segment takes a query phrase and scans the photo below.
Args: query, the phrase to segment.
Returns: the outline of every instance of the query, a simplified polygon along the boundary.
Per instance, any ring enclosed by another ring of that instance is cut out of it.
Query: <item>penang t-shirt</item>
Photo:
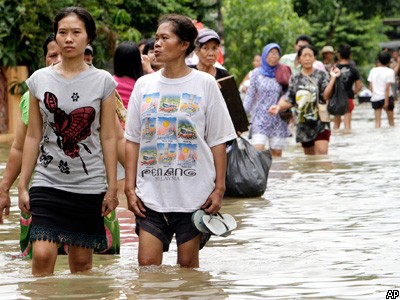
[[[199,208],[203,204],[214,189],[216,175],[213,156],[210,148],[236,138],[236,134],[224,100],[214,77],[204,72],[193,70],[186,76],[175,79],[164,78],[161,71],[143,76],[137,81],[129,102],[125,134],[127,140],[140,144],[140,149],[138,162],[137,185],[136,193],[146,206],[158,212],[191,212]]]

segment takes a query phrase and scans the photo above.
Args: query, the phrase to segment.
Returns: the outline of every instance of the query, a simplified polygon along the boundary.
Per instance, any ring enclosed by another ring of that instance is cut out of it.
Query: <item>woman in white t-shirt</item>
[[[155,52],[156,60],[165,64],[160,71],[139,78],[134,88],[129,102],[126,126],[126,183],[125,190],[129,209],[136,215],[136,232],[139,237],[138,265],[161,265],[163,252],[167,251],[174,235],[177,241],[178,251],[177,263],[183,267],[199,267],[199,252],[209,237],[198,231],[191,221],[192,213],[201,208],[210,214],[215,214],[220,210],[225,189],[226,153],[225,143],[235,138],[236,134],[224,100],[215,80],[210,74],[189,68],[185,62],[185,57],[193,51],[197,30],[189,18],[175,14],[162,16],[156,33]]]
[[[34,72],[27,81],[30,92],[29,121],[23,150],[22,169],[18,186],[19,196],[19,207],[24,214],[32,216],[30,239],[32,243],[32,274],[37,275],[49,275],[54,272],[58,251],[58,244],[69,245],[68,256],[69,267],[72,273],[87,271],[92,268],[93,249],[107,247],[107,241],[103,218],[118,206],[116,174],[117,150],[115,114],[115,82],[110,74],[84,62],[84,52],[87,45],[95,39],[96,35],[95,21],[87,10],[79,7],[67,7],[60,11],[54,19],[54,31],[61,54],[61,62]],[[34,171],[32,183],[29,182]]]
[[[381,120],[382,108],[386,111],[390,127],[394,127],[394,99],[392,95],[392,91],[391,86],[395,81],[395,74],[393,70],[387,66],[390,62],[391,57],[389,53],[385,51],[379,52],[377,66],[372,69],[368,77],[369,87],[372,93],[371,100],[371,104],[375,114],[375,128],[381,128]]]

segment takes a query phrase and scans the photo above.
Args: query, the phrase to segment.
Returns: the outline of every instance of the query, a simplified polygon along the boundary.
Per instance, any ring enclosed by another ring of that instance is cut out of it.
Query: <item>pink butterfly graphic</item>
[[[63,110],[58,107],[58,99],[52,92],[45,92],[44,102],[45,106],[50,112],[54,114],[54,123],[50,123],[57,137],[57,143],[66,155],[72,158],[80,157],[85,174],[88,174],[85,164],[80,154],[80,148],[78,144],[82,145],[87,152],[91,153],[90,149],[83,143],[80,142],[91,135],[91,125],[95,118],[95,109],[89,106],[78,108],[68,114]]]

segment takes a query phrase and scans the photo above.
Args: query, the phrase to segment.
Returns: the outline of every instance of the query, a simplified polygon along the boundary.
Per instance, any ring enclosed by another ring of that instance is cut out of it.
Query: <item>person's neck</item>
[[[216,69],[213,65],[209,66],[203,64],[199,62],[196,67],[197,67],[198,70],[201,71],[208,73],[214,77],[215,77],[216,73]]]
[[[314,71],[314,68],[312,67],[310,68],[306,68],[308,69],[303,68],[301,69],[301,73],[306,76],[307,76],[311,75]]]
[[[192,69],[187,66],[184,60],[182,62],[176,63],[172,63],[170,64],[166,63],[162,71],[162,75],[167,78],[172,78],[170,79],[183,77],[189,74],[192,70]]]
[[[61,60],[60,67],[63,70],[67,72],[75,73],[80,72],[88,68],[89,66],[84,60],[78,57],[72,59],[64,58]]]
[[[338,63],[341,64],[348,64],[349,63],[348,59],[344,59],[342,58],[338,60]]]

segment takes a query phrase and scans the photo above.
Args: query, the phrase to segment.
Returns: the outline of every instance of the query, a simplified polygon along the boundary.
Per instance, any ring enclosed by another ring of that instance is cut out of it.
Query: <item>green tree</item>
[[[0,1],[0,14],[2,17],[0,20],[0,65],[7,66],[24,65],[28,65],[31,71],[43,66],[43,54],[42,47],[44,40],[53,30],[53,20],[57,12],[64,7],[71,6],[81,6],[87,8],[95,17],[98,29],[100,42],[106,41],[105,46],[98,49],[114,49],[108,45],[115,39],[109,38],[115,35],[112,21],[113,17],[118,11],[116,7],[117,0],[100,1],[100,0],[75,1],[71,0],[57,1],[36,0],[38,1],[24,0],[17,1],[13,0]],[[105,57],[110,55],[110,51],[98,51],[96,58],[99,62],[103,62],[107,60]]]
[[[293,0],[294,9],[300,16],[315,15],[320,15],[324,14],[328,11],[333,7],[340,6],[344,7],[350,12],[358,14],[361,14],[362,18],[367,19],[372,19],[377,16],[386,17],[398,17],[398,13],[400,9],[400,2],[397,0],[387,0],[383,1],[369,0],[354,0],[350,1],[346,0]]]
[[[194,18],[214,15],[216,0],[202,0],[198,1],[192,0],[61,0],[57,1],[39,0],[0,0],[0,66],[28,65],[31,71],[43,66],[43,58],[42,45],[46,36],[51,32],[54,17],[59,10],[68,6],[80,6],[88,9],[96,21],[98,35],[93,45],[95,54],[94,59],[94,64],[101,68],[112,58],[116,43],[123,40],[130,40],[137,43],[141,38],[154,35],[158,19],[160,15],[173,12],[184,14]]]
[[[335,0],[294,0],[294,9],[312,24],[311,32],[315,45],[320,49],[325,45],[329,44],[336,48],[341,44],[346,43],[352,47],[352,57],[356,62],[364,78],[364,82],[370,68],[374,64],[376,56],[380,49],[379,43],[388,39],[385,33],[385,27],[382,23],[381,19],[381,15],[394,13],[394,9],[400,5],[398,1],[387,0],[384,5],[377,1],[363,1],[357,0],[353,1]]]
[[[275,42],[279,44],[283,53],[291,53],[297,36],[304,33],[310,33],[310,27],[307,21],[298,17],[299,16],[294,12],[291,0],[272,0],[268,1],[248,0],[225,0],[222,6],[225,42],[226,65],[228,70],[239,82],[251,68],[251,62],[254,54],[262,52],[264,46],[271,42]]]
[[[161,15],[173,12],[185,15],[195,19],[199,18],[204,19],[204,16],[211,10],[215,10],[215,0],[204,0],[200,1],[188,0],[144,0],[140,1],[120,1],[122,2],[118,7],[123,9],[130,13],[131,19],[131,26],[135,28],[142,33],[143,37],[149,37],[153,36],[157,26],[158,19]]]

